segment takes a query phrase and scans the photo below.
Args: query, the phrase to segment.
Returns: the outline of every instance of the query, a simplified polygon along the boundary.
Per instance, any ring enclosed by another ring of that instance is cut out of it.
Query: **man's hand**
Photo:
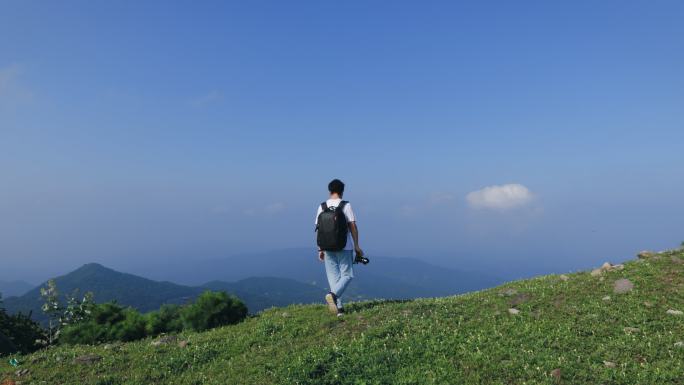
[[[362,249],[358,247],[356,247],[355,250],[357,256],[360,257],[364,256],[364,253]]]
[[[318,253],[318,257],[321,262],[325,261],[324,260],[324,258],[325,254],[323,250],[319,250]]]

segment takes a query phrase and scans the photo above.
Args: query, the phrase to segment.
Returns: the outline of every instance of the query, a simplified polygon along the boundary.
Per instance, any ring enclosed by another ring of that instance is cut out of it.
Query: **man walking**
[[[354,261],[353,251],[355,251],[358,257],[363,257],[363,252],[359,245],[359,239],[355,216],[350,203],[342,200],[345,185],[342,181],[335,179],[329,183],[328,188],[330,194],[329,199],[318,207],[316,218],[317,241],[319,250],[318,254],[319,260],[324,262],[330,291],[324,298],[330,311],[341,317],[344,313],[341,297],[347,286],[353,278],[353,270],[352,265]],[[352,244],[349,240],[350,235],[353,241],[353,250]]]

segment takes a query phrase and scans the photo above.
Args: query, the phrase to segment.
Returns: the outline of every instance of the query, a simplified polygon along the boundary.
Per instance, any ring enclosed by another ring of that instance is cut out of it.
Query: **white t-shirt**
[[[356,221],[355,216],[350,203],[348,201],[343,208],[343,213],[344,213],[348,223]],[[335,199],[329,199],[325,202],[329,208],[337,207],[343,199],[337,198]],[[348,237],[346,246],[344,250],[353,250],[353,241],[351,237],[351,232],[348,232]],[[318,216],[322,213],[322,208],[319,203],[315,219],[315,225],[319,224],[318,223]]]

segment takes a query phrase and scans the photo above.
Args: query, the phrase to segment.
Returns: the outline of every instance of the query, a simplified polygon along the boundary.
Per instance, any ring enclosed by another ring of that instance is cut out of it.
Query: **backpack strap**
[[[337,206],[336,210],[343,210],[345,205],[349,202],[347,201],[342,200],[338,206]]]
[[[322,211],[327,211],[328,209],[327,202],[323,202],[321,205]]]

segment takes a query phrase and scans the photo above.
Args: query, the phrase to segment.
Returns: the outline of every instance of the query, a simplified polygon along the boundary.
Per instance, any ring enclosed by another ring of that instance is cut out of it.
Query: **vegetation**
[[[207,291],[200,296],[195,303],[186,306],[170,305],[163,305],[159,311],[153,312],[143,315],[136,310],[129,307],[127,308],[112,302],[92,306],[90,314],[79,322],[67,325],[62,329],[59,342],[66,344],[93,344],[105,342],[119,341],[126,342],[166,333],[180,332],[185,328],[198,331],[236,323],[241,321],[247,316],[247,308],[240,300],[223,292],[213,292]]]
[[[327,313],[323,305],[292,306],[267,310],[238,324],[198,333],[185,331],[177,335],[189,344],[165,344],[154,346],[147,340],[115,345],[62,345],[25,356],[15,356],[29,372],[21,379],[28,383],[128,384],[455,384],[680,384],[684,363],[684,316],[670,310],[684,310],[684,249],[650,255],[640,260],[627,262],[622,270],[615,268],[594,275],[584,272],[561,276],[553,275],[509,283],[500,287],[458,296],[408,301],[361,302],[347,305],[348,313],[341,320]],[[629,278],[635,288],[623,294],[614,293],[615,281]],[[16,369],[5,364],[0,367],[0,379],[14,378]],[[74,359],[86,355],[100,359],[91,364],[83,364]],[[520,312],[511,315],[511,307]]]
[[[0,355],[16,352],[28,353],[36,350],[42,346],[41,341],[46,338],[44,331],[37,323],[31,320],[29,316],[22,314],[8,315],[2,305],[2,299],[0,295]]]
[[[183,330],[182,308],[178,305],[167,304],[162,306],[158,311],[146,314],[146,331],[148,335],[152,336],[164,333],[175,333]]]
[[[195,303],[184,308],[181,313],[184,326],[189,329],[197,331],[201,331],[206,330],[220,326],[234,324],[244,319],[247,314],[247,307],[238,299],[223,292],[215,292],[207,291],[200,296]]]

